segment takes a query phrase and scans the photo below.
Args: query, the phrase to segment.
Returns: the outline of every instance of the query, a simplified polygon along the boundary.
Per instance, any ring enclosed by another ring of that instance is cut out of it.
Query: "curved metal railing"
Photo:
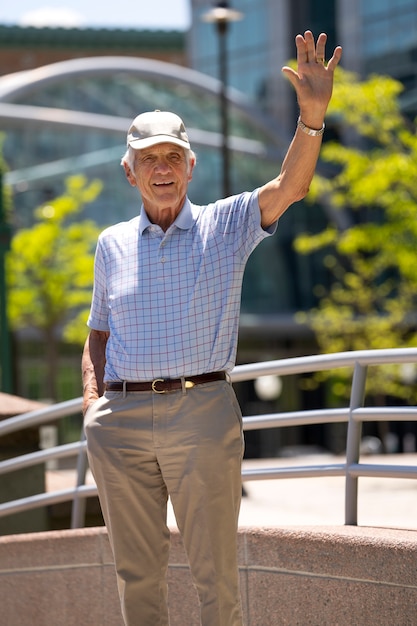
[[[362,424],[368,421],[413,421],[417,419],[417,407],[379,407],[367,408],[363,406],[368,367],[381,365],[417,363],[417,348],[349,352],[293,358],[236,366],[231,375],[233,382],[252,380],[267,375],[287,376],[349,367],[353,369],[353,374],[349,407],[337,409],[308,410],[243,417],[243,430],[331,423],[347,423],[346,463],[289,467],[268,467],[242,470],[243,481],[272,479],[341,476],[345,476],[345,525],[356,525],[358,510],[358,477],[381,477],[417,479],[417,466],[410,466],[360,463],[360,451]],[[84,526],[86,498],[97,495],[96,485],[85,485],[87,466],[86,444],[82,436],[80,441],[47,449],[0,462],[0,475],[54,459],[77,457],[77,479],[74,488],[48,493],[38,494],[17,500],[0,504],[0,517],[66,501],[73,501],[71,528]],[[82,412],[82,398],[72,400],[5,420],[0,423],[0,436],[29,427],[38,426]]]

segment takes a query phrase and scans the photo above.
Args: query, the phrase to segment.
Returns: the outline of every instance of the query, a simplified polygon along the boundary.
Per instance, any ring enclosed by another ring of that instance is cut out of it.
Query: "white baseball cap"
[[[191,149],[184,123],[180,117],[173,113],[156,110],[152,112],[146,112],[139,115],[134,119],[129,129],[127,137],[127,144],[137,150],[146,148],[157,144],[166,142],[175,144],[185,149]]]

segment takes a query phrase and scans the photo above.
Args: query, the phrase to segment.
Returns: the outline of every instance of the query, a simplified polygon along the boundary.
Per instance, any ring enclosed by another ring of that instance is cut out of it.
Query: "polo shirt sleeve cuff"
[[[87,324],[88,327],[93,330],[102,331],[108,332],[110,330],[108,324],[97,322],[91,319],[88,319]]]

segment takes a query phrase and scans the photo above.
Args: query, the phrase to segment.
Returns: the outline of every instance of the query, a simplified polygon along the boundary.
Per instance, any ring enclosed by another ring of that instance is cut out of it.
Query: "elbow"
[[[307,195],[309,191],[309,185],[308,185],[295,189],[293,189],[291,194],[289,198],[288,206],[292,206],[291,205],[304,199]]]
[[[311,185],[307,184],[300,187],[295,195],[295,199],[294,202],[297,202],[304,199],[308,194],[310,189],[310,186]]]
[[[288,202],[288,206],[294,203],[304,199],[309,193],[311,180],[308,176],[303,179],[296,180],[292,179],[290,182],[288,179],[285,181],[287,184],[283,185],[281,180],[281,190],[286,197]]]

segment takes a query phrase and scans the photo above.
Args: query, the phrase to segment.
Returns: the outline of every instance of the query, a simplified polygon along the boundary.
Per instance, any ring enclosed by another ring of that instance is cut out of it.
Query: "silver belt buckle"
[[[160,394],[163,394],[167,391],[163,390],[159,390],[156,388],[156,384],[159,382],[164,382],[164,379],[160,378],[159,379],[155,379],[152,381],[151,388],[153,392]]]

